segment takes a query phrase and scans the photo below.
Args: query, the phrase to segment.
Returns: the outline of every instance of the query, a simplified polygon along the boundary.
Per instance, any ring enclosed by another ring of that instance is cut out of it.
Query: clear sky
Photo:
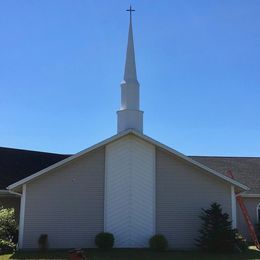
[[[157,140],[187,155],[207,155],[260,156],[260,0],[164,0],[160,1],[142,0],[131,0],[132,5],[136,10],[133,19],[137,70],[141,91],[141,107],[144,112],[144,133]],[[0,146],[63,153],[75,153],[109,137],[116,134],[116,113],[120,105],[120,83],[123,77],[129,17],[126,11],[130,1],[120,0],[115,1],[87,0],[30,0],[22,1],[0,1]]]

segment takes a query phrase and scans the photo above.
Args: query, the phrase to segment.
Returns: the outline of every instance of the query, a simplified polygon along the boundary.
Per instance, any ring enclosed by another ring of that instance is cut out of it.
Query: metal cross
[[[136,11],[133,9],[132,8],[130,4],[130,8],[126,10],[126,11],[130,12],[130,20],[132,17],[132,12]]]

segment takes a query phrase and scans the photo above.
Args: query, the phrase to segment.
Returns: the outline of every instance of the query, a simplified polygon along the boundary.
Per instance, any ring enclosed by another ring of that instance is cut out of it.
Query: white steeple
[[[130,12],[130,19],[128,39],[126,58],[125,67],[124,78],[121,84],[121,107],[119,111],[117,111],[118,119],[117,125],[118,133],[128,129],[133,129],[139,132],[143,133],[143,111],[139,111],[139,84],[137,78],[135,60],[134,43],[133,39],[132,22],[132,12],[133,10],[130,5],[130,9],[126,10]]]

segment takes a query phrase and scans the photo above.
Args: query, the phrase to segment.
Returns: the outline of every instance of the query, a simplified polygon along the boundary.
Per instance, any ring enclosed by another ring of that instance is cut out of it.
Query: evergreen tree
[[[229,220],[229,216],[227,213],[223,213],[221,206],[217,203],[213,203],[208,210],[203,209],[200,217],[202,221],[202,225],[200,231],[199,229],[200,237],[196,241],[196,245],[201,249],[206,251],[215,252],[221,252],[232,251],[235,249],[236,241],[235,237],[235,233],[232,229],[231,221]]]

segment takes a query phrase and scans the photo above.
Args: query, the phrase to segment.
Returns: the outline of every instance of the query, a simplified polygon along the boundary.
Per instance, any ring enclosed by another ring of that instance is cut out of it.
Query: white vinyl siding
[[[38,239],[41,234],[48,234],[50,248],[62,248],[95,247],[94,241],[96,234],[103,231],[103,225],[104,221],[103,217],[104,197],[104,147],[84,155],[72,161],[64,167],[55,168],[53,171],[26,184],[26,195],[24,224],[23,241],[23,248],[38,248]]]
[[[218,202],[223,207],[223,211],[229,214],[231,220],[232,215],[231,202],[231,185],[214,176],[210,176],[207,172],[161,149],[157,149],[156,152],[156,232],[165,235],[169,243],[170,248],[179,249],[190,249],[195,247],[195,240],[198,236],[198,231],[200,227],[201,223],[199,216],[201,212],[201,208],[209,208],[211,203]]]
[[[247,197],[243,197],[243,200],[246,207],[251,220],[253,225],[255,226],[256,225],[258,220],[257,217],[257,207],[260,203],[260,198]],[[251,238],[248,229],[247,225],[240,207],[238,203],[237,204],[237,227],[238,229],[245,238],[249,241],[251,241]]]
[[[115,235],[115,247],[147,247],[149,238],[154,234],[155,228],[155,198],[155,150],[154,146],[134,136],[128,136],[110,144],[106,148],[106,165],[105,218],[105,230],[111,232]]]

